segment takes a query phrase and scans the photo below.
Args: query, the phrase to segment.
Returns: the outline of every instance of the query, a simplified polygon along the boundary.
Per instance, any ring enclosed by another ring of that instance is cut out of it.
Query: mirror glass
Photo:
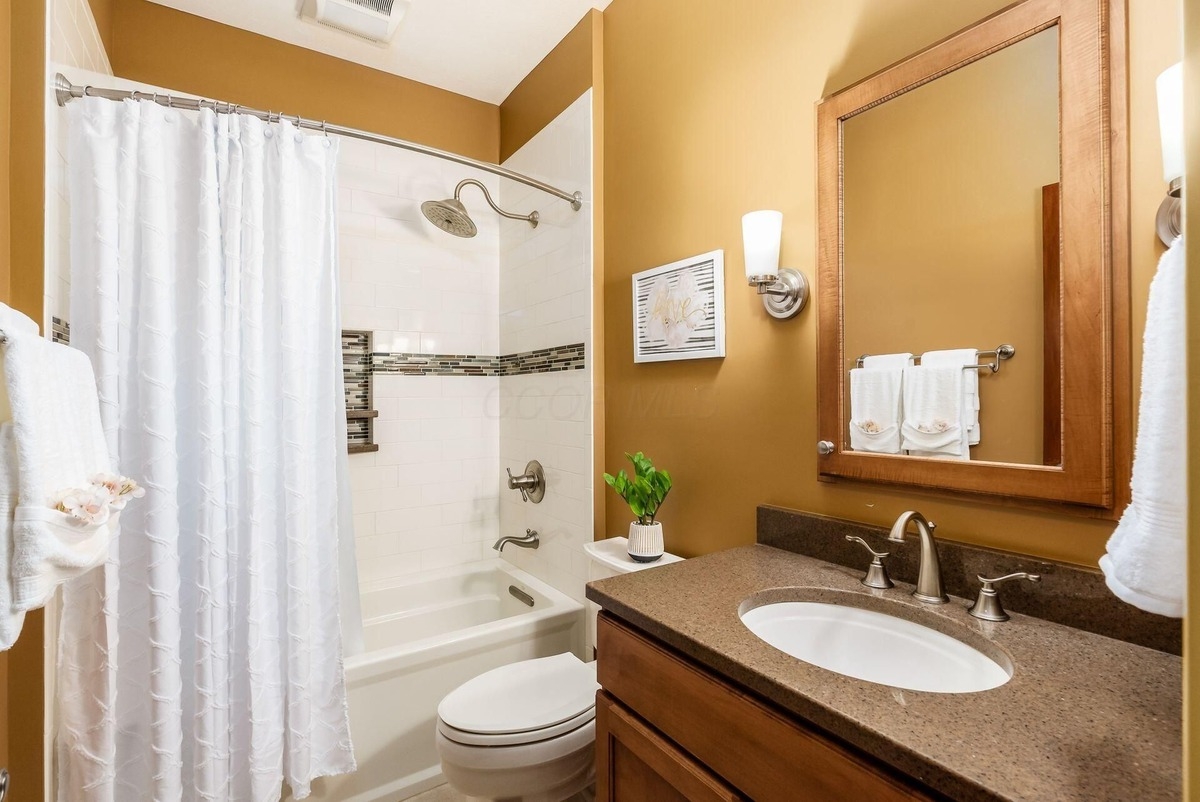
[[[855,368],[858,355],[968,348],[991,352],[1003,343],[1015,346],[1014,358],[999,362],[999,371],[978,370],[978,443],[970,446],[970,460],[1058,466],[1061,456],[1059,279],[1058,187],[1060,172],[1059,119],[1059,33],[1056,25],[859,113],[843,121],[843,297],[845,370]],[[854,420],[847,381],[845,421]]]

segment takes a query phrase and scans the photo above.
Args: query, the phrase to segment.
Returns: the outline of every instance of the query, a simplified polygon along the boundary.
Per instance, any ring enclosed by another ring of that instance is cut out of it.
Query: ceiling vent
[[[380,44],[385,44],[391,41],[410,5],[409,0],[315,0],[315,20],[322,24]]]

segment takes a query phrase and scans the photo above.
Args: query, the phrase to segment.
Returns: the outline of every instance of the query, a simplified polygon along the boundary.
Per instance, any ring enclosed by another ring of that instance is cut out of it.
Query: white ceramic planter
[[[661,558],[664,552],[664,543],[661,523],[657,522],[647,525],[640,524],[635,521],[630,524],[627,550],[630,558],[637,562],[647,563],[656,561]]]

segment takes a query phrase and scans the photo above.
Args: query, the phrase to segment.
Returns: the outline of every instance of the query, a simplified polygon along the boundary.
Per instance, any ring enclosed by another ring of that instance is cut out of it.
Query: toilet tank
[[[680,556],[665,552],[659,560],[649,563],[638,562],[629,557],[627,550],[628,539],[624,537],[615,537],[587,543],[583,546],[589,558],[589,582],[631,572],[652,569],[683,560]],[[593,602],[587,600],[587,653],[591,654],[595,644],[597,615],[601,607]]]

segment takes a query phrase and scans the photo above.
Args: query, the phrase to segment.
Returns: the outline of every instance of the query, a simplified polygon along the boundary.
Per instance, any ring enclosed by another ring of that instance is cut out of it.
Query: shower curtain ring
[[[328,137],[327,125],[327,121],[322,120],[321,125],[321,131],[324,137]]]

